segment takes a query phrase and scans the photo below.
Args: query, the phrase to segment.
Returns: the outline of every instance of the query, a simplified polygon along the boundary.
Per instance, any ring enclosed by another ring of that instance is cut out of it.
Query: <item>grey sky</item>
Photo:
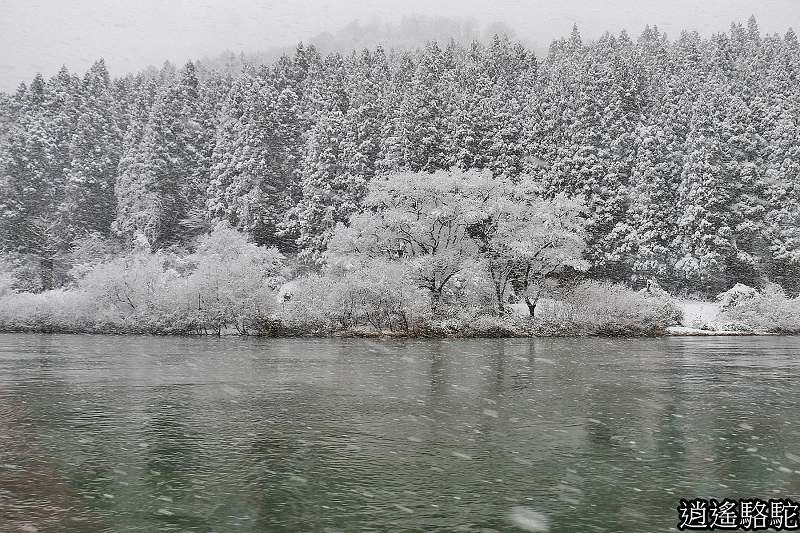
[[[21,81],[29,79],[39,70],[50,76],[62,64],[82,73],[96,57],[104,56],[113,75],[169,60],[181,62],[191,58],[214,55],[226,49],[253,51],[297,42],[325,31],[334,31],[354,19],[394,21],[405,15],[417,13],[430,16],[473,17],[481,23],[504,22],[514,29],[520,37],[544,45],[554,38],[568,33],[573,23],[578,22],[585,37],[594,37],[607,30],[617,32],[624,28],[636,36],[646,24],[657,24],[674,38],[682,28],[696,29],[704,33],[726,30],[732,20],[743,20],[755,13],[763,31],[783,33],[789,26],[800,29],[800,0],[446,0],[308,0],[302,1],[228,0],[0,0],[0,90],[11,90]]]

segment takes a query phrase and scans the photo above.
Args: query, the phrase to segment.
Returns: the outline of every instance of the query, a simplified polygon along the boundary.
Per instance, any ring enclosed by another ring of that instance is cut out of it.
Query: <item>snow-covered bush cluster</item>
[[[315,274],[299,279],[287,296],[279,316],[289,329],[307,332],[325,332],[363,329],[408,333],[417,330],[431,315],[430,299],[426,293],[411,280],[408,270],[402,266],[384,261],[372,261],[362,267],[339,274],[330,273],[323,275]]]
[[[632,290],[624,285],[607,282],[588,281],[581,284],[566,298],[569,319],[591,334],[616,335],[647,334],[659,333],[669,326],[678,325],[682,319],[681,311],[670,298],[662,295],[654,295]]]
[[[248,242],[245,236],[225,223],[220,223],[212,232],[199,238],[194,253],[155,252],[139,249],[77,264],[72,271],[74,281],[71,286],[37,293],[23,292],[8,294],[0,299],[0,327],[7,330],[139,332],[168,333],[218,333],[229,327],[243,334],[258,328],[261,321],[268,320],[276,310],[274,291],[283,282],[280,273],[284,257],[273,248],[260,247]]]
[[[789,298],[778,284],[768,284],[762,291],[749,291],[741,290],[735,291],[740,297],[726,299],[727,305],[722,309],[718,320],[724,329],[734,329],[776,333],[793,334],[800,334],[800,297]]]

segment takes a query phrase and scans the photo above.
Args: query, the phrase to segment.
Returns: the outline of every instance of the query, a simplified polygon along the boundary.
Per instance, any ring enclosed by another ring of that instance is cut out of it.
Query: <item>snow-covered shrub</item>
[[[95,317],[97,309],[95,302],[85,292],[60,289],[56,289],[39,293],[26,292],[10,294],[0,299],[0,329],[7,331],[68,332],[74,332],[95,331]]]
[[[163,252],[151,253],[141,247],[131,252],[105,259],[106,255],[81,263],[81,268],[72,270],[77,279],[71,291],[46,291],[36,302],[56,312],[65,301],[63,294],[78,295],[88,304],[81,310],[72,309],[76,317],[71,330],[90,330],[101,325],[108,329],[129,332],[172,333],[221,333],[226,327],[233,327],[241,333],[247,333],[252,326],[268,319],[276,310],[274,290],[280,282],[277,276],[283,257],[274,249],[262,248],[248,242],[244,236],[226,225],[220,225],[211,233],[200,238],[195,253],[185,257]],[[86,326],[87,321],[95,326]]]
[[[363,328],[379,331],[386,330],[408,332],[420,327],[430,315],[430,301],[427,292],[417,287],[402,264],[379,260],[372,260],[357,268],[342,272],[329,272],[325,275],[313,274],[292,282],[292,289],[287,295],[280,317],[290,328],[309,331],[330,330],[336,331]]]
[[[614,335],[654,334],[680,322],[681,316],[680,310],[669,298],[647,295],[633,290],[624,285],[609,282],[587,281],[578,286],[568,297],[566,302],[571,310],[567,319],[580,326],[585,333],[593,334]]]
[[[218,333],[227,326],[233,326],[241,333],[246,333],[248,329],[268,319],[277,309],[275,292],[283,280],[278,276],[284,259],[277,249],[260,247],[247,241],[246,237],[226,223],[219,223],[210,234],[200,237],[196,251],[187,259],[194,267],[185,281],[185,296],[188,300],[188,307],[194,310],[202,324]]]
[[[377,330],[400,330],[406,332],[413,330],[429,317],[431,312],[430,299],[427,292],[417,287],[406,268],[400,264],[377,260],[368,263],[364,269],[348,272],[343,278],[338,297],[341,301],[353,304],[355,324],[369,326]]]
[[[494,286],[490,278],[486,275],[484,266],[478,263],[467,267],[460,273],[455,276],[443,295],[443,305],[440,310],[441,314],[446,318],[457,318],[463,322],[467,322],[479,316],[495,313],[496,299]]]
[[[466,330],[471,336],[486,337],[515,337],[525,335],[527,331],[527,321],[521,317],[509,314],[500,316],[486,315],[477,317],[466,325]]]
[[[154,319],[161,306],[176,304],[173,294],[173,283],[178,276],[176,272],[164,268],[166,258],[161,254],[151,254],[140,251],[97,264],[87,271],[77,283],[76,290],[87,294],[106,315],[122,322],[145,323]]]
[[[763,291],[757,292],[751,297],[739,299],[735,304],[728,306],[720,312],[719,323],[739,325],[737,329],[750,330],[758,332],[767,332],[795,334],[800,333],[800,297],[788,298],[782,288],[776,284],[767,284]],[[731,325],[725,329],[732,329]]]
[[[291,290],[279,291],[283,296],[279,313],[280,320],[290,329],[310,333],[331,329],[333,325],[331,317],[335,311],[328,306],[330,300],[329,295],[339,281],[316,273],[291,281]]]
[[[730,308],[741,304],[758,296],[758,290],[741,283],[736,283],[732,288],[720,294],[716,298],[719,303],[720,301],[720,310],[725,311]]]

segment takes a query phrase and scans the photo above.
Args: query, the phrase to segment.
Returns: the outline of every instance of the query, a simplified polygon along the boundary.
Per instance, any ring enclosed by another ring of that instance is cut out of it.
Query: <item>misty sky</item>
[[[50,76],[63,64],[82,73],[95,58],[104,57],[113,75],[136,70],[151,64],[159,65],[166,59],[177,62],[204,56],[214,56],[225,49],[253,51],[294,43],[325,31],[335,31],[354,19],[369,22],[373,17],[390,23],[408,14],[474,18],[481,23],[504,22],[529,41],[545,47],[552,38],[568,33],[573,23],[578,23],[585,37],[595,37],[606,30],[617,32],[624,28],[637,36],[645,24],[656,24],[674,38],[682,28],[696,29],[704,33],[727,30],[732,20],[743,20],[755,13],[763,31],[783,33],[789,26],[800,29],[800,0],[384,0],[295,0],[0,0],[0,90],[13,90],[21,81],[30,79],[38,70]]]

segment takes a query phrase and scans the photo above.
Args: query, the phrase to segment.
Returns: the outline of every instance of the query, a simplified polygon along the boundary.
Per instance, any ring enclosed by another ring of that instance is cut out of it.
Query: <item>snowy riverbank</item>
[[[744,331],[730,330],[713,330],[694,328],[683,326],[673,326],[666,328],[665,333],[668,336],[773,336],[778,334],[776,333]]]
[[[784,334],[797,334],[797,299],[786,298],[782,292],[776,293],[774,287],[761,292],[754,292],[753,296],[726,310],[720,301],[703,301],[673,298],[674,303],[681,309],[682,315],[681,325],[667,327],[664,334],[672,336],[764,336]]]
[[[163,323],[155,325],[144,322],[111,320],[105,321],[78,320],[68,312],[61,316],[57,309],[63,305],[56,305],[55,309],[47,310],[38,306],[30,317],[17,316],[17,320],[2,319],[4,313],[0,309],[0,332],[103,334],[132,335],[142,334],[165,335],[194,335],[294,337],[424,338],[525,337],[579,337],[596,336],[619,337],[692,336],[763,336],[794,333],[783,328],[772,332],[765,328],[731,327],[717,302],[671,298],[671,305],[680,312],[680,323],[663,320],[659,323],[641,312],[611,308],[581,314],[581,320],[576,320],[575,307],[559,301],[544,298],[538,302],[534,319],[530,318],[527,307],[520,303],[507,305],[510,313],[503,316],[491,315],[475,315],[429,320],[412,330],[377,329],[364,325],[341,328],[313,324],[292,324],[285,320],[264,321],[257,327],[253,324],[248,328],[228,326],[217,330],[180,327],[165,328]],[[597,306],[595,302],[587,307]]]
[[[98,266],[74,287],[36,293],[13,293],[0,297],[0,332],[189,335],[250,335],[272,337],[468,338],[473,337],[587,337],[722,336],[792,334],[800,333],[800,302],[771,285],[760,290],[738,285],[711,302],[674,297],[659,289],[637,291],[621,284],[587,280],[555,296],[536,299],[533,318],[526,303],[506,304],[501,313],[494,307],[490,292],[478,286],[464,295],[450,295],[450,301],[434,308],[424,294],[387,271],[369,270],[370,277],[319,275],[297,277],[274,291],[253,275],[223,275],[217,292],[209,293],[207,276],[217,281],[216,271],[205,268],[201,261],[193,274],[184,277],[164,271],[161,256],[141,254],[127,263],[112,262]],[[263,290],[241,291],[242,285]]]

